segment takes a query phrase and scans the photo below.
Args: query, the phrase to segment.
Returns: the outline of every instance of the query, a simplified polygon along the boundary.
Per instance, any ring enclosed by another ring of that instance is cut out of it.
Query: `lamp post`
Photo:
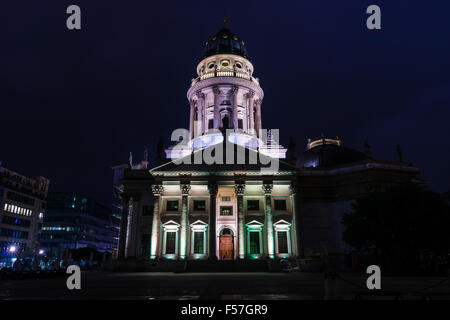
[[[14,261],[13,262],[13,257],[16,251],[17,251],[17,247],[13,245],[11,245],[8,249],[8,251],[10,255],[11,262],[11,266],[13,265]]]

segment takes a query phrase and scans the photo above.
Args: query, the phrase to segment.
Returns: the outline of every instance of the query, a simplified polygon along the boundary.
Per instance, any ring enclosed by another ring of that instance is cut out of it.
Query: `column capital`
[[[159,196],[163,194],[164,190],[164,188],[162,184],[154,184],[150,187],[152,188],[152,192],[154,196]]]
[[[264,183],[262,186],[263,191],[266,196],[267,196],[271,195],[273,188],[273,183]]]
[[[213,92],[216,96],[217,95],[221,94],[221,92],[218,86],[213,86]]]
[[[298,184],[295,182],[291,182],[290,187],[289,185],[290,194],[292,195],[296,195],[298,191]]]
[[[184,182],[180,184],[180,189],[183,196],[185,196],[189,195],[190,189],[191,191],[191,187],[190,183],[186,182]]]
[[[239,88],[237,85],[233,85],[230,91],[229,92],[230,94],[234,96],[235,95],[237,95]]]
[[[205,98],[205,94],[204,93],[203,94],[200,90],[196,92],[196,95],[198,99],[203,99]]]
[[[245,191],[245,183],[235,183],[235,191],[237,195],[243,195]]]

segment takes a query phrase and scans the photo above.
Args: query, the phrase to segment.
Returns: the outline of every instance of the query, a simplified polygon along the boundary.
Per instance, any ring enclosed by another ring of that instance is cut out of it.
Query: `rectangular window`
[[[249,248],[249,253],[252,254],[259,254],[260,252],[260,236],[259,231],[252,231],[254,232],[249,232],[250,243]]]
[[[143,256],[149,256],[150,254],[150,234],[143,234],[141,240],[141,246],[140,255]]]
[[[233,208],[230,206],[224,206],[220,208],[220,215],[223,216],[229,216],[233,215]]]
[[[238,127],[239,129],[243,129],[243,120],[242,119],[238,119]]]
[[[5,224],[16,225],[22,227],[28,228],[30,225],[30,221],[25,219],[21,219],[13,217],[7,216],[3,216],[1,221]]]
[[[275,198],[274,203],[275,210],[279,210],[284,211],[286,210],[286,200],[284,199],[276,199]]]
[[[168,254],[175,254],[176,240],[176,232],[167,232],[166,235],[166,248],[165,253]]]
[[[153,205],[144,205],[142,208],[142,216],[149,216],[153,215]]]
[[[227,202],[231,201],[231,198],[229,196],[226,196],[222,197],[222,199],[223,202]]]
[[[278,248],[278,252],[281,253],[288,253],[288,244],[287,231],[278,231],[277,234]]]
[[[251,211],[254,210],[259,210],[259,200],[247,200],[247,209]]]
[[[194,254],[204,254],[204,232],[194,232]]]
[[[167,211],[178,211],[179,208],[178,203],[180,201],[176,200],[168,200],[167,203]]]
[[[193,204],[194,206],[194,211],[205,211],[206,209],[206,201],[204,200],[194,200]]]
[[[214,120],[212,119],[211,118],[208,122],[208,129],[212,129],[214,126]]]

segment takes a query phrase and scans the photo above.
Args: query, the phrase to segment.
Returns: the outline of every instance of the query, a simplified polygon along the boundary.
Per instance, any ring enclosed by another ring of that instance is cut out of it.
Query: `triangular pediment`
[[[191,222],[191,226],[204,226],[208,225],[208,224],[200,220],[198,220],[196,221],[192,223]]]
[[[162,224],[163,227],[172,226],[174,226],[179,227],[180,225],[180,224],[172,220],[167,221],[166,223]]]
[[[246,222],[246,226],[263,226],[263,223],[260,222],[256,220],[253,220],[251,221],[247,223]]]
[[[281,225],[285,225],[289,226],[292,224],[284,220],[279,220],[278,222],[274,223],[274,226]]]
[[[199,150],[195,151],[184,157],[172,160],[150,170],[151,174],[160,174],[180,172],[226,172],[243,171],[260,172],[265,168],[269,169],[271,165],[272,161],[279,161],[277,171],[298,171],[297,167],[278,158],[272,158],[263,154],[257,150],[251,149],[225,140],[225,142]],[[216,150],[221,149],[216,156]]]

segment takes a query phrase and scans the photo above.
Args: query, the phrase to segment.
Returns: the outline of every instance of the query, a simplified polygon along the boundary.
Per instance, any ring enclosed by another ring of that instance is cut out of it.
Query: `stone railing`
[[[259,79],[251,76],[245,73],[232,71],[214,71],[216,72],[212,72],[206,73],[196,78],[191,80],[191,86],[195,85],[197,82],[211,78],[218,77],[235,77],[245,79],[253,82],[259,85]]]

